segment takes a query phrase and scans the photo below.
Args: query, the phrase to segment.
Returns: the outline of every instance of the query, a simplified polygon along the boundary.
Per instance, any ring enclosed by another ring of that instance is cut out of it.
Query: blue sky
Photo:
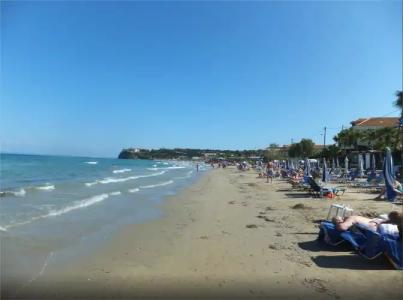
[[[402,88],[402,1],[364,2],[109,2],[16,2],[1,1],[2,75],[0,129],[3,152],[43,153],[100,156],[116,156],[122,147],[183,147],[231,149],[262,148],[273,142],[283,144],[306,137],[321,143],[323,126],[329,126],[328,142],[340,127],[357,118],[384,115],[394,111],[392,104],[395,91]]]

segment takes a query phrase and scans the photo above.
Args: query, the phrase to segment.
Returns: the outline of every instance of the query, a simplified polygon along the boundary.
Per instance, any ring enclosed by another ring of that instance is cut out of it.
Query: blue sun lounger
[[[394,268],[399,270],[403,270],[403,242],[401,238],[397,239],[393,239],[391,238],[385,237],[383,241],[383,246],[385,255],[390,262],[394,267]]]
[[[375,259],[384,253],[383,236],[378,233],[371,230],[364,226],[358,224],[353,226],[350,230],[341,233],[342,238],[349,242],[354,249],[361,256],[369,260]]]
[[[320,225],[320,230],[318,238],[318,240],[326,242],[328,244],[335,246],[340,244],[346,241],[341,235],[342,232],[338,231],[333,223],[328,221],[322,221]]]
[[[336,246],[345,242],[348,242],[359,255],[369,260],[373,260],[383,254],[387,257],[390,262],[396,269],[403,270],[403,244],[401,239],[394,239],[389,236],[383,235],[373,231],[362,225],[354,225],[350,230],[341,232],[337,230],[334,224],[328,221],[325,221],[320,223],[320,230],[318,239],[323,241],[331,245]]]

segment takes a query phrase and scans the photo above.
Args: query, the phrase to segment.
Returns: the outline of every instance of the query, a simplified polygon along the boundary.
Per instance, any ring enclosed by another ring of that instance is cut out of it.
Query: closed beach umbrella
[[[322,181],[324,182],[328,182],[328,175],[327,166],[325,158],[323,160],[323,168]]]
[[[335,159],[333,156],[332,163],[332,169],[334,170],[336,167]]]
[[[394,180],[395,182],[394,171],[393,160],[390,148],[386,148],[385,157],[385,159],[383,165],[383,175],[385,180],[386,192],[386,193],[388,200],[392,201],[396,198],[397,194],[394,189]]]
[[[338,157],[336,157],[336,168],[340,168],[339,161]]]
[[[290,168],[292,170],[294,170],[295,169],[293,161],[291,159]]]
[[[362,177],[364,176],[363,158],[361,154],[358,154],[358,169],[357,176]]]
[[[376,166],[375,153],[372,153],[371,158],[371,168],[375,173],[376,169]]]
[[[348,164],[349,160],[348,159],[346,155],[344,163],[345,164],[344,169],[345,167],[345,172],[347,175],[348,171]]]
[[[310,163],[308,158],[306,158],[305,161],[305,167],[304,172],[306,176],[310,176],[311,172],[311,170]]]

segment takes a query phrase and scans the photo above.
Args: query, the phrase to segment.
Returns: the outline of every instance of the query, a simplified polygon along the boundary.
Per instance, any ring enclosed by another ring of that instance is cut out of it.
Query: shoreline
[[[263,179],[258,179],[253,171],[242,173],[232,168],[211,170],[174,196],[169,196],[161,205],[163,215],[159,219],[140,224],[128,225],[90,257],[86,257],[64,267],[47,271],[30,283],[18,296],[24,298],[70,298],[76,296],[80,298],[196,298],[210,299],[237,298],[254,298],[285,299],[294,298],[333,299],[348,297],[368,299],[377,298],[398,299],[403,292],[403,287],[398,286],[403,277],[401,272],[393,270],[384,260],[366,261],[360,257],[347,251],[325,247],[315,241],[318,233],[317,220],[325,217],[330,203],[343,202],[352,206],[358,211],[375,210],[382,213],[390,210],[390,203],[368,200],[360,194],[349,193],[340,201],[309,198],[288,191],[289,184],[277,179],[270,185]],[[303,203],[306,209],[291,209],[297,203]]]

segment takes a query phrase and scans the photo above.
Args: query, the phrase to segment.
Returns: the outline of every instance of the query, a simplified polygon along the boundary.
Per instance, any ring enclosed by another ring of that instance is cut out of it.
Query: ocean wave
[[[140,186],[140,188],[145,189],[157,187],[162,186],[168,185],[173,183],[174,181],[172,180],[170,180],[168,181],[156,184],[143,186]]]
[[[187,172],[185,176],[179,177],[175,177],[178,179],[186,179],[191,177],[194,171],[190,170],[192,171]]]
[[[121,195],[121,192],[120,191],[116,191],[114,192],[110,192],[109,194],[110,196],[114,196]]]
[[[95,165],[99,163],[96,161],[86,161],[88,162],[84,162],[84,163],[92,165]]]
[[[4,197],[8,195],[10,195],[18,197],[23,197],[27,194],[26,193],[25,189],[21,188],[20,190],[14,191],[0,191],[0,197]]]
[[[30,219],[25,221],[14,223],[12,223],[6,226],[2,227],[5,231],[6,229],[14,227],[28,224],[38,220],[50,217],[54,217],[62,215],[72,211],[90,206],[103,201],[109,197],[109,195],[107,194],[99,194],[101,195],[96,195],[89,198],[87,198],[73,202],[73,204],[60,209],[55,210],[51,210],[47,213],[46,214],[33,217]]]
[[[164,170],[179,169],[184,169],[187,167],[181,166],[171,166],[169,167],[157,167],[147,168],[147,170],[155,171],[160,170]]]
[[[99,194],[101,195],[92,196],[92,197],[77,201],[75,201],[73,205],[67,206],[61,209],[52,211],[48,213],[49,214],[43,216],[43,218],[57,216],[59,216],[69,212],[73,210],[84,208],[95,204],[103,201],[109,197],[109,195],[107,194]]]
[[[140,189],[138,188],[132,188],[134,189],[129,189],[128,192],[131,193],[135,193],[140,191]]]
[[[132,170],[130,169],[126,168],[128,169],[123,169],[113,170],[113,173],[117,174],[118,173],[130,172]]]
[[[36,189],[41,190],[54,190],[55,188],[55,186],[53,185],[46,185],[44,186],[40,186],[36,187]]]
[[[0,227],[0,231],[6,232],[8,230],[6,228]]]
[[[152,173],[154,174],[141,175],[125,177],[122,178],[110,177],[99,180],[97,180],[93,182],[85,183],[85,185],[89,187],[93,185],[100,184],[106,184],[123,182],[136,179],[150,177],[162,175],[166,172],[164,171],[160,171],[162,172]]]

